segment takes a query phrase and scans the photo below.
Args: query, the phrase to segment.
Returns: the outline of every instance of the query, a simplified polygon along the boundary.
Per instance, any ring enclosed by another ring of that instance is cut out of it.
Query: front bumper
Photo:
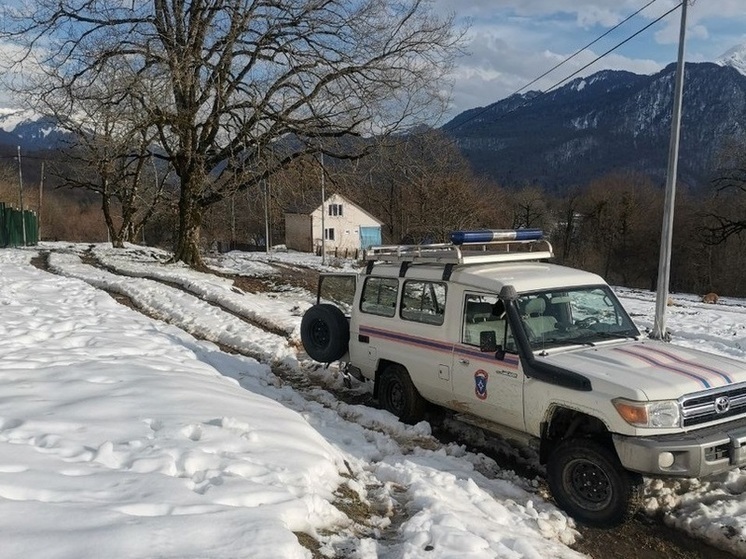
[[[740,421],[699,429],[690,432],[648,437],[633,437],[614,434],[613,441],[618,455],[622,464],[626,469],[650,476],[705,477],[717,474],[746,465],[746,422]]]

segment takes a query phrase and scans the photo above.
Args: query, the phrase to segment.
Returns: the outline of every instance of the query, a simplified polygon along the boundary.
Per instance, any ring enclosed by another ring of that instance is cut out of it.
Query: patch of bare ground
[[[307,549],[311,554],[312,559],[328,559],[328,557],[321,553],[321,544],[312,536],[303,532],[294,532],[295,535],[300,545]]]
[[[270,265],[278,270],[278,275],[259,278],[255,277],[235,274],[219,273],[220,276],[233,280],[235,288],[248,292],[255,293],[277,291],[286,286],[304,289],[315,294],[318,281],[319,271],[305,267],[294,267],[282,264],[273,261]]]
[[[701,541],[692,538],[680,531],[667,527],[662,520],[640,514],[624,525],[611,529],[597,529],[584,526],[578,527],[582,538],[572,547],[576,550],[598,559],[737,559],[734,555],[711,546]]]
[[[39,253],[30,260],[31,265],[35,266],[35,267],[44,271],[49,271],[49,251],[42,251]]]
[[[404,493],[404,488],[393,487],[393,495],[379,485],[369,485],[365,487],[366,499],[362,499],[358,491],[350,487],[349,483],[359,483],[347,466],[349,472],[341,475],[346,480],[334,491],[335,499],[332,504],[350,520],[350,524],[341,528],[349,537],[339,537],[332,545],[335,559],[344,559],[354,554],[357,539],[363,537],[373,537],[380,540],[395,539],[399,528],[407,516],[403,513],[404,507],[395,505],[397,496]],[[329,559],[329,555],[324,555],[321,551],[322,544],[310,535],[303,533],[295,533],[300,543],[311,552],[313,559],[324,557]],[[321,538],[339,536],[338,532],[323,530],[318,533]]]
[[[239,275],[225,275],[230,279],[232,279],[234,288],[238,289],[244,292],[253,293],[259,293],[271,291],[271,282],[267,281],[266,279]]]

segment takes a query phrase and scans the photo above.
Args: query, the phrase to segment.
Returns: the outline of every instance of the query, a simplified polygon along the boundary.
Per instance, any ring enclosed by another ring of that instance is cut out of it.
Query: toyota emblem
[[[722,414],[728,411],[730,407],[730,398],[727,396],[720,396],[715,401],[715,410],[717,414]]]

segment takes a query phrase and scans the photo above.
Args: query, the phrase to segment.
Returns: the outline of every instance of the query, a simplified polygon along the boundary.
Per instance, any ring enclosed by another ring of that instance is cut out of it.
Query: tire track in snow
[[[179,305],[186,306],[209,307],[220,311],[219,305],[204,303],[178,287],[169,287],[160,281],[137,277],[122,283],[120,276],[111,272],[82,262],[76,254],[49,254],[45,265],[38,266],[57,274],[78,279],[109,293],[127,297],[137,310],[152,318],[177,326],[197,338],[214,342],[221,348],[264,362],[273,362],[273,372],[307,400],[335,413],[344,420],[372,433],[365,438],[381,438],[381,447],[389,446],[387,438],[400,447],[403,455],[411,452],[413,448],[430,446],[418,431],[409,436],[402,436],[400,431],[411,432],[412,428],[394,429],[385,429],[385,422],[378,422],[374,419],[360,421],[361,414],[340,402],[329,393],[310,384],[301,382],[302,375],[297,361],[270,359],[277,354],[248,350],[239,343],[226,342],[219,336],[211,335],[211,329],[200,328],[196,322],[182,318],[187,313],[178,311]],[[386,484],[375,478],[374,472],[357,471],[351,478],[362,478],[356,484],[365,488],[365,499],[371,510],[378,510],[387,515],[389,520],[382,526],[370,526],[361,518],[354,519],[353,526],[346,529],[349,533],[348,538],[334,544],[341,549],[354,550],[360,537],[369,537],[374,535],[376,540],[396,542],[399,528],[409,517],[403,512],[408,510],[407,503],[401,500],[402,490],[385,490]],[[354,500],[355,490],[340,488],[338,508],[353,508],[349,503]],[[268,332],[276,343],[287,346],[287,339]],[[307,411],[307,406],[289,405],[298,412]],[[162,289],[156,289],[155,284],[162,285]],[[200,313],[200,319],[204,319],[206,314]],[[252,331],[251,335],[256,336],[258,332]]]

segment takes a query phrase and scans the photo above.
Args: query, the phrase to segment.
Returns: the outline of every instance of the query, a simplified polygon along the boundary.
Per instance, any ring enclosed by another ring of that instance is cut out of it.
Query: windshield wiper
[[[630,332],[627,331],[623,332],[599,331],[601,332],[596,332],[589,338],[615,339],[634,339],[637,337]]]
[[[561,338],[550,338],[533,341],[531,343],[532,349],[535,351],[542,351],[548,349],[583,345],[594,346],[593,342],[587,341],[583,339],[571,338],[573,339]]]

